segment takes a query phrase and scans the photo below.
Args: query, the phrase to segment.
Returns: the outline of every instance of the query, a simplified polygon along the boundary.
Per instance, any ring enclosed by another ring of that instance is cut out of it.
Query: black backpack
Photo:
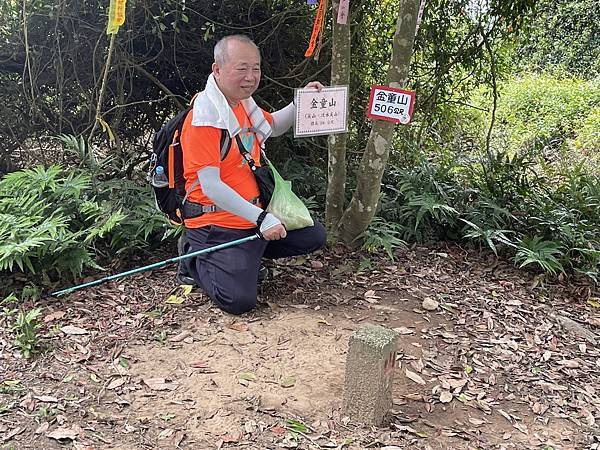
[[[185,182],[183,164],[183,150],[179,140],[186,117],[193,108],[190,106],[171,119],[159,130],[155,134],[153,142],[153,152],[151,156],[148,176],[148,180],[153,188],[157,208],[168,216],[169,220],[178,224],[183,223],[184,219],[182,212],[183,201],[186,197]],[[221,161],[226,157],[231,146],[231,139],[226,129],[222,131],[220,142],[221,154]],[[160,169],[162,166],[162,174]]]

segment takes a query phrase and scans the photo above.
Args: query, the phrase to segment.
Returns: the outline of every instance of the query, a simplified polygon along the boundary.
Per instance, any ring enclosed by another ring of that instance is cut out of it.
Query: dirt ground
[[[0,320],[0,442],[3,449],[208,449],[231,448],[256,449],[600,449],[600,352],[599,348],[600,304],[585,285],[548,285],[535,275],[515,270],[505,263],[452,246],[436,248],[418,247],[398,252],[394,262],[383,257],[349,252],[341,246],[309,257],[271,263],[271,277],[262,285],[259,308],[239,318],[221,312],[199,291],[188,292],[173,284],[174,268],[151,272],[42,303],[45,353],[25,362],[15,350],[7,313]],[[351,333],[366,322],[393,328],[400,335],[393,390],[394,406],[386,423],[381,428],[357,426],[342,411],[346,354]]]

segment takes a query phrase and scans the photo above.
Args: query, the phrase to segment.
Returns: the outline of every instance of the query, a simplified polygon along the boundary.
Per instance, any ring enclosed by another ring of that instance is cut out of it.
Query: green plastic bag
[[[271,213],[281,220],[287,230],[294,230],[315,225],[307,208],[302,201],[293,193],[292,189],[291,182],[283,179],[271,163],[269,163],[271,169],[274,177],[275,185],[272,197],[266,211]]]

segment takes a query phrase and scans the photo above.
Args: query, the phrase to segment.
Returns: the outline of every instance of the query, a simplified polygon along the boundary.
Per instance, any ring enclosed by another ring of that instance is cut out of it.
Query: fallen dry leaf
[[[406,327],[402,326],[401,327],[393,328],[393,330],[401,335],[410,335],[415,333],[415,331]]]
[[[296,378],[293,376],[285,376],[280,382],[280,386],[286,388],[293,387],[296,383]]]
[[[501,409],[497,409],[498,413],[499,413],[504,417],[512,424],[512,419],[510,415],[503,410]]]
[[[46,403],[57,403],[58,401],[59,400],[55,397],[51,396],[42,395],[40,396],[32,396],[39,401]]]
[[[410,426],[400,425],[394,423],[393,426],[400,431],[403,431],[408,432],[414,434],[419,437],[426,438],[428,435],[424,432],[418,431]]]
[[[571,368],[576,368],[580,367],[580,363],[574,360],[561,360],[556,363],[564,367]]]
[[[113,390],[111,389],[115,389],[121,386],[127,382],[127,379],[123,377],[119,377],[121,378],[116,378],[111,381],[107,386],[106,389]]]
[[[25,431],[27,429],[24,427],[17,427],[9,432],[1,438],[1,442],[7,442],[11,440],[12,438]]]
[[[452,379],[448,380],[448,384],[454,389],[459,389],[459,390],[467,384],[469,380],[466,378],[462,378],[464,379]]]
[[[36,434],[40,434],[44,433],[48,430],[50,425],[49,422],[45,421],[44,421],[37,427],[34,433]]]
[[[60,319],[65,316],[66,312],[64,311],[60,311],[60,310],[49,314],[44,317],[43,322],[48,323],[52,321]]]
[[[143,381],[150,389],[155,390],[172,390],[177,389],[178,383],[168,381],[163,378],[144,378]]]
[[[235,443],[239,441],[241,437],[239,433],[229,433],[222,436],[221,435],[221,440],[225,443]]]
[[[170,295],[165,301],[165,303],[170,304],[182,304],[185,300],[185,298],[181,296],[179,296],[172,294],[174,295]],[[183,285],[186,286],[188,285]]]
[[[595,426],[596,420],[593,413],[591,411],[584,409],[581,412],[582,415],[585,419],[587,424],[591,427]]]
[[[406,369],[405,372],[406,376],[413,381],[421,385],[426,385],[426,383],[421,376],[416,373]]]
[[[182,341],[191,335],[191,332],[187,330],[185,330],[167,340],[169,340],[169,342],[178,342]]]
[[[20,401],[19,406],[29,411],[33,411],[36,407],[36,403],[31,394],[28,394]]]
[[[486,421],[485,420],[469,417],[469,419],[468,419],[470,423],[476,426],[480,426],[486,423]]]
[[[242,372],[238,374],[238,379],[242,380],[251,381],[256,381],[257,377],[254,373],[250,372]]]
[[[439,399],[441,403],[448,403],[452,401],[453,397],[452,393],[448,391],[442,391],[440,394]]]
[[[168,438],[174,434],[175,430],[171,428],[167,428],[159,433],[158,438],[160,440]]]
[[[405,394],[403,397],[408,400],[417,401],[423,401],[424,399],[422,395],[417,393],[408,393],[410,394]]]
[[[325,265],[321,262],[322,261],[312,260],[310,264],[312,269],[319,270],[323,268],[324,266]]]
[[[189,367],[201,369],[206,369],[209,367],[207,362],[203,361],[197,361],[189,365],[191,366]]]
[[[185,438],[186,437],[186,433],[183,431],[178,431],[175,435],[172,441],[173,443],[173,448],[177,448],[178,449],[182,447],[180,445]]]
[[[517,422],[513,424],[514,428],[518,429],[521,432],[527,435],[529,434],[528,429],[528,427],[524,424]]]
[[[545,390],[552,391],[567,391],[568,387],[556,384],[543,381],[541,381],[535,382]]]
[[[90,333],[86,330],[82,328],[75,326],[71,325],[67,325],[65,326],[60,328],[60,330],[64,333],[68,335],[83,335],[88,334]]]
[[[79,429],[75,427],[59,427],[48,433],[45,435],[49,438],[59,440],[74,440],[80,433]]]
[[[381,297],[376,295],[374,290],[369,290],[365,292],[364,297],[367,302],[374,304],[378,303],[378,300],[382,298]]]
[[[595,308],[600,308],[600,299],[592,297],[591,297],[586,301],[588,302],[586,303]]]
[[[240,322],[236,322],[236,323],[231,324],[230,323],[229,328],[235,331],[242,332],[248,331],[249,329],[249,327],[247,323]]]
[[[419,359],[415,361],[411,361],[410,366],[414,369],[419,373],[423,373],[422,372],[424,368],[425,367],[422,359],[420,357]]]
[[[533,412],[539,415],[542,415],[548,410],[549,406],[541,404],[537,402],[532,406],[532,410],[535,411]]]

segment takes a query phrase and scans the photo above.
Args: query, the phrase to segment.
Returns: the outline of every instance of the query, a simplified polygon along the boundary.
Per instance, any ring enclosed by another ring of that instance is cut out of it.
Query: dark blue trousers
[[[209,295],[219,308],[229,313],[238,315],[249,311],[256,305],[259,268],[263,257],[273,259],[307,254],[322,248],[326,242],[326,231],[322,224],[316,221],[314,226],[288,232],[286,238],[276,241],[254,240],[206,254],[184,260],[189,273],[200,287]],[[189,253],[252,235],[254,230],[243,230],[212,226],[186,230],[187,241],[190,245]]]

